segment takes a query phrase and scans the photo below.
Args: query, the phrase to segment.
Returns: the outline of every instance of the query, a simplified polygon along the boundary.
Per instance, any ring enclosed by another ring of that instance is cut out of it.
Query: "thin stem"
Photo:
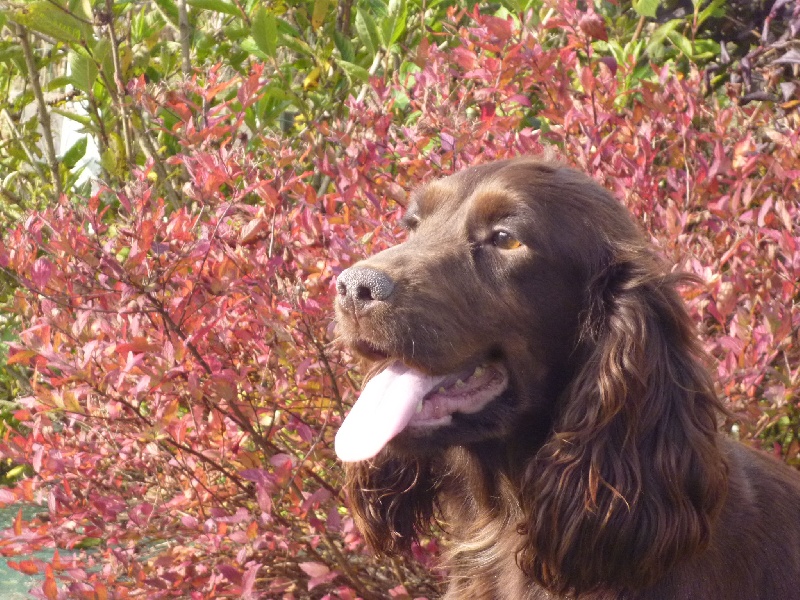
[[[108,14],[108,28],[114,72],[114,86],[111,88],[113,92],[112,95],[119,111],[126,154],[126,158],[132,165],[133,157],[133,148],[131,134],[129,127],[130,125],[124,98],[126,88],[123,76],[118,46],[118,42],[114,25],[113,8],[113,4],[112,0],[106,0],[106,10]]]
[[[179,16],[179,33],[181,45],[182,59],[182,71],[184,78],[189,79],[192,73],[191,59],[191,38],[192,34],[188,18],[188,12],[186,4],[186,0],[179,0],[178,4]]]
[[[55,149],[50,117],[39,80],[38,70],[33,52],[28,37],[28,32],[26,28],[15,24],[15,32],[20,40],[28,72],[29,78],[36,100],[39,119],[45,143],[45,152],[57,198],[60,198],[63,192],[58,163]]]

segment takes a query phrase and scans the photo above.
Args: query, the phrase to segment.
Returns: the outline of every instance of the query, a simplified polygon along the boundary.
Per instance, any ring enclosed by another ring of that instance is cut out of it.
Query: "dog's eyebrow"
[[[419,218],[423,217],[433,212],[442,201],[450,196],[452,192],[450,186],[444,185],[437,181],[433,181],[415,190],[411,193],[407,207],[407,214],[412,214]]]
[[[472,218],[485,223],[489,223],[519,214],[523,211],[525,205],[521,200],[518,195],[499,182],[490,181],[477,187],[472,196],[470,212]]]

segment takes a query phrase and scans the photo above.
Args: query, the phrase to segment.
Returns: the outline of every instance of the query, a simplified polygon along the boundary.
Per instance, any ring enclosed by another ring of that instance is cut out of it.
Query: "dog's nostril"
[[[394,289],[394,283],[388,275],[378,270],[366,267],[352,267],[342,272],[337,281],[337,292],[344,299],[348,299],[352,302],[354,307],[362,308],[374,301],[383,301],[389,298]]]
[[[359,285],[356,291],[355,298],[359,300],[366,301],[373,300],[372,291],[367,286]]]

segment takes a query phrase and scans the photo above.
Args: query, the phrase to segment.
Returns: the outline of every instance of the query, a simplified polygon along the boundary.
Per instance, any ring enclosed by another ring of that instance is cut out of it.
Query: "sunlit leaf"
[[[338,66],[342,69],[351,81],[356,82],[367,82],[369,79],[369,72],[364,68],[358,65],[343,60],[337,62]]]
[[[52,112],[59,115],[76,122],[86,127],[91,127],[93,122],[91,118],[87,115],[83,114],[78,114],[73,112],[60,109],[56,108],[52,108]]]
[[[633,0],[632,5],[635,11],[640,15],[645,17],[654,18],[656,17],[657,10],[662,0]]]
[[[373,18],[366,10],[359,8],[356,15],[355,22],[355,27],[360,40],[367,50],[369,55],[372,56],[382,47],[382,43],[378,29]]]
[[[318,29],[323,23],[327,15],[328,10],[329,0],[314,0],[311,23],[313,29]]]
[[[408,10],[406,0],[389,0],[387,17],[382,21],[382,29],[383,39],[388,47],[398,41],[404,33],[408,19]]]
[[[174,0],[154,0],[154,2],[158,7],[163,15],[165,15],[171,24],[175,27],[179,27],[179,12],[178,7]]]
[[[46,0],[39,0],[25,5],[10,13],[9,17],[14,21],[28,28],[38,31],[59,41],[66,42],[78,42],[91,36],[91,25],[82,21],[57,5]]]
[[[186,0],[187,4],[195,8],[212,11],[239,17],[241,16],[241,12],[237,6],[224,0]]]
[[[85,155],[89,138],[83,136],[76,141],[67,151],[62,157],[61,159],[63,163],[68,169],[72,169]]]
[[[276,18],[272,13],[266,10],[263,6],[259,5],[252,19],[251,34],[259,49],[266,55],[270,57],[274,57],[278,43],[278,32]]]
[[[23,510],[19,509],[14,519],[13,526],[13,530],[15,535],[20,536],[22,535],[22,511]]]
[[[57,600],[58,596],[58,589],[55,580],[54,574],[51,565],[46,565],[45,570],[45,578],[42,589],[47,600]]]
[[[74,52],[70,52],[69,59],[70,72],[69,77],[70,82],[78,89],[88,94],[92,93],[93,86],[98,74],[98,68],[92,59],[80,53]]]

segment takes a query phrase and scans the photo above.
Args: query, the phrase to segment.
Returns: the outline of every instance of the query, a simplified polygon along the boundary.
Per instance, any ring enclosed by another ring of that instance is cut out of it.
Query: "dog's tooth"
[[[460,388],[464,386],[466,384],[460,379],[458,379],[455,384],[455,387]]]
[[[416,407],[416,413],[420,413],[423,409],[423,401],[424,400],[420,399]]]
[[[479,366],[479,367],[476,368],[473,375],[476,377],[479,377],[483,375],[485,371],[484,367]]]
[[[446,393],[446,388],[442,386],[443,387],[439,387],[438,392],[438,393],[442,394]]]

